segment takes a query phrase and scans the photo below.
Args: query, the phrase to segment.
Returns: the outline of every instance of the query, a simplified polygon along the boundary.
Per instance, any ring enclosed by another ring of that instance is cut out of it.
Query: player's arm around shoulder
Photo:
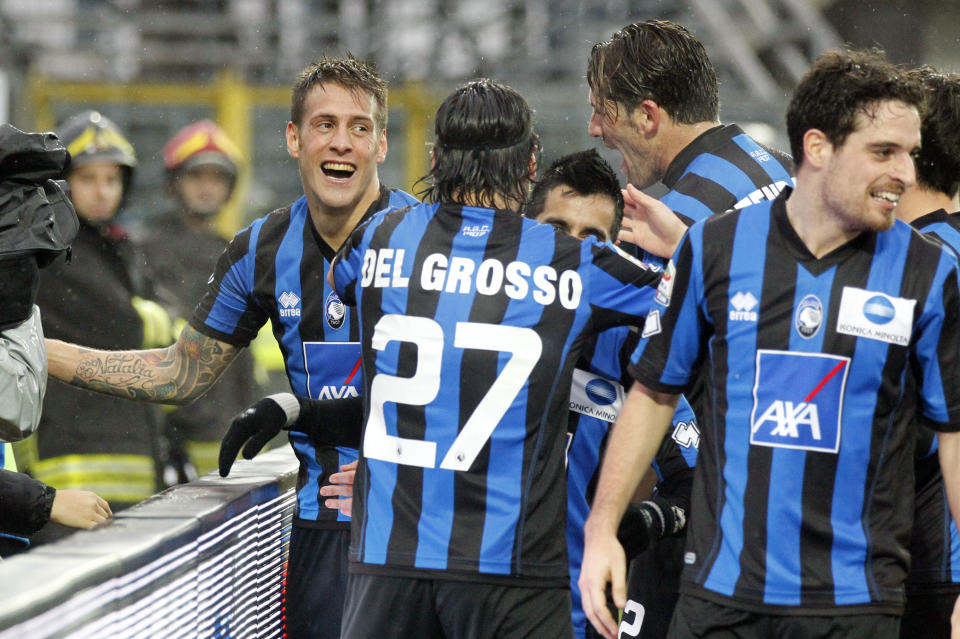
[[[143,350],[113,351],[97,350],[53,339],[46,339],[49,374],[60,380],[81,388],[130,399],[180,405],[189,403],[204,394],[216,381],[239,352],[240,348],[205,335],[187,323],[174,344],[164,348]]]

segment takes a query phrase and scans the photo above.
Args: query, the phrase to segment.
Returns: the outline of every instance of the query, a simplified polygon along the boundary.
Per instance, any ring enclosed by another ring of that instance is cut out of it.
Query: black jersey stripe
[[[702,437],[697,466],[716,473],[708,482],[703,472],[695,473],[693,492],[691,496],[691,520],[688,524],[688,534],[704,535],[713,541],[702,561],[698,580],[705,578],[713,568],[723,538],[718,515],[725,506],[725,481],[722,473],[726,457],[723,447],[726,431],[727,400],[725,390],[729,350],[726,341],[716,340],[709,345],[710,367],[698,361],[696,368],[702,370],[702,374],[712,377],[712,381],[702,385],[703,392],[696,397],[697,403],[687,395],[695,414],[707,425],[701,432],[706,433],[712,429],[715,434],[714,438]],[[713,334],[725,336],[727,329],[730,290],[723,283],[728,279],[733,258],[732,251],[728,250],[734,243],[740,211],[709,218],[703,227],[699,272],[711,274],[711,283],[704,289],[707,315],[714,318]],[[699,528],[692,530],[698,512],[717,512],[716,525],[710,530]],[[663,323],[673,327],[672,304]],[[698,482],[702,487],[701,491],[696,489]]]
[[[455,473],[454,478],[454,509],[450,540],[451,553],[456,552],[464,567],[473,571],[479,570],[483,536],[477,532],[484,530],[486,515],[487,473]],[[459,422],[461,429],[473,414],[498,376],[500,351],[465,349],[460,364],[460,387]],[[518,215],[498,215],[493,220],[492,228],[489,233],[483,259],[495,259],[504,264],[516,260],[519,245],[515,240],[522,232],[522,218]],[[501,324],[510,301],[505,295],[493,297],[478,295],[473,298],[469,318],[469,322]],[[490,458],[491,440],[488,440],[473,464],[473,469],[482,469],[497,461]],[[482,508],[464,508],[461,504],[480,504]]]
[[[523,485],[520,522],[512,559],[515,570],[520,570],[525,556],[545,556],[548,549],[531,546],[525,530],[544,530],[566,520],[566,492],[554,490],[557,485],[565,485],[565,469],[562,464],[566,438],[555,426],[565,422],[569,406],[570,380],[583,343],[583,337],[570,335],[575,317],[573,313],[552,313],[545,309],[534,329],[539,334],[564,335],[566,344],[574,343],[569,352],[563,353],[560,349],[544,351],[530,378],[550,382],[528,386],[526,423],[536,425],[538,433],[529,433],[524,441],[523,460]],[[575,270],[579,267],[582,247],[580,242],[562,233],[556,233],[554,253],[550,264],[558,273],[566,269]],[[565,553],[551,559],[566,564]],[[554,460],[554,465],[545,468],[543,460]],[[559,301],[555,299],[551,306],[559,309]],[[549,412],[543,413],[543,406],[549,406]]]
[[[789,350],[792,325],[792,309],[795,295],[798,265],[778,259],[783,247],[775,234],[767,234],[766,241],[765,258],[756,326],[756,345],[757,349]],[[754,480],[754,478],[770,477],[775,448],[763,446],[750,446],[747,461],[748,479],[743,497],[744,511],[752,514],[743,521],[744,548],[740,558],[740,574],[734,589],[734,596],[743,595],[744,590],[752,586],[746,582],[746,577],[765,571],[767,567],[744,565],[746,561],[766,561],[768,543],[777,543],[777,539],[768,540],[768,501],[770,488],[768,482]]]
[[[722,212],[731,207],[731,202],[736,203],[737,199],[729,190],[722,185],[708,178],[693,173],[689,173],[675,186],[674,191],[698,200],[712,212]]]

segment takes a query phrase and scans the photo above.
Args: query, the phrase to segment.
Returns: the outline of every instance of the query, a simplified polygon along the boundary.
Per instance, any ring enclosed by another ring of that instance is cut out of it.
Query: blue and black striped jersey
[[[569,559],[574,638],[586,637],[587,620],[583,609],[578,583],[584,548],[584,525],[589,514],[610,427],[619,414],[626,393],[633,381],[626,368],[639,339],[638,332],[626,326],[619,326],[590,337],[586,342],[573,374],[569,407],[567,469],[567,515],[566,534]],[[666,483],[671,485],[686,480],[686,486],[695,464],[699,435],[693,412],[686,400],[681,396],[670,433],[664,440],[653,464],[658,480],[657,489]]]
[[[247,346],[269,319],[282,352],[292,392],[296,395],[324,399],[355,396],[361,391],[360,368],[359,327],[355,311],[344,306],[327,282],[326,274],[336,252],[322,239],[311,222],[306,197],[301,197],[289,207],[277,210],[255,221],[236,235],[218,261],[205,293],[195,310],[190,324],[201,333],[236,346]],[[337,511],[323,507],[318,499],[320,487],[326,483],[327,476],[358,457],[356,450],[348,448],[316,447],[306,434],[291,430],[290,441],[299,461],[297,524],[318,527],[349,527],[349,519]],[[405,192],[381,187],[380,198],[369,207],[364,219],[383,209],[414,204],[417,200]]]
[[[960,535],[950,512],[946,497],[937,451],[937,440],[935,432],[921,425],[915,470],[916,494],[914,508],[915,515],[910,547],[911,563],[907,582],[908,591],[915,586],[929,592],[939,584],[953,584],[949,590],[954,590],[960,582]],[[956,253],[960,253],[960,213],[949,214],[942,209],[914,220],[911,225],[922,232],[933,235]]]
[[[337,291],[344,302],[358,306],[362,336],[366,415],[361,460],[355,487],[351,556],[354,571],[557,587],[568,586],[568,566],[562,526],[566,508],[564,455],[571,375],[586,336],[620,324],[639,324],[652,303],[657,276],[610,245],[577,240],[512,212],[445,204],[422,205],[377,216],[343,246],[334,269]]]
[[[960,375],[957,366],[958,333],[955,329],[959,308],[956,256],[899,221],[886,233],[864,233],[820,259],[812,257],[785,216],[789,189],[776,200],[709,218],[693,226],[674,255],[658,291],[658,306],[651,313],[629,370],[645,385],[663,392],[681,392],[690,382],[690,369],[701,358],[708,375],[706,412],[699,414],[701,441],[688,524],[683,590],[727,605],[770,613],[772,607],[828,614],[869,610],[898,613],[903,607],[913,500],[913,410],[905,410],[908,372],[916,381],[915,397],[920,417],[935,430],[960,430]]]
[[[709,216],[774,198],[786,187],[794,185],[794,170],[792,161],[788,156],[760,145],[736,125],[721,125],[704,132],[684,148],[671,162],[661,181],[670,190],[659,199],[672,209],[688,226]],[[660,268],[667,260],[645,253],[643,260]]]

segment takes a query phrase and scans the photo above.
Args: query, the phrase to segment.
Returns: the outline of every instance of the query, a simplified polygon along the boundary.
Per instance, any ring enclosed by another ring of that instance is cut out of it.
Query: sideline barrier
[[[107,637],[282,637],[283,578],[286,569],[298,464],[289,446],[283,446],[247,462],[237,462],[227,480],[213,473],[188,484],[171,488],[115,515],[108,523],[0,562],[0,639]]]

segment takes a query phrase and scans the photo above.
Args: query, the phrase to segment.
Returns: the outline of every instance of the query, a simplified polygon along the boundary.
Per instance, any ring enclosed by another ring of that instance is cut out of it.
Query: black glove
[[[233,418],[229,428],[222,441],[219,453],[219,472],[221,477],[227,477],[242,445],[242,454],[245,459],[251,459],[274,437],[285,427],[296,420],[299,413],[299,403],[294,395],[287,393],[281,393],[261,399]]]
[[[685,527],[686,521],[685,510],[669,500],[660,496],[654,496],[652,500],[630,504],[621,521],[618,530],[618,540],[623,546],[628,562],[661,538],[681,532]]]

